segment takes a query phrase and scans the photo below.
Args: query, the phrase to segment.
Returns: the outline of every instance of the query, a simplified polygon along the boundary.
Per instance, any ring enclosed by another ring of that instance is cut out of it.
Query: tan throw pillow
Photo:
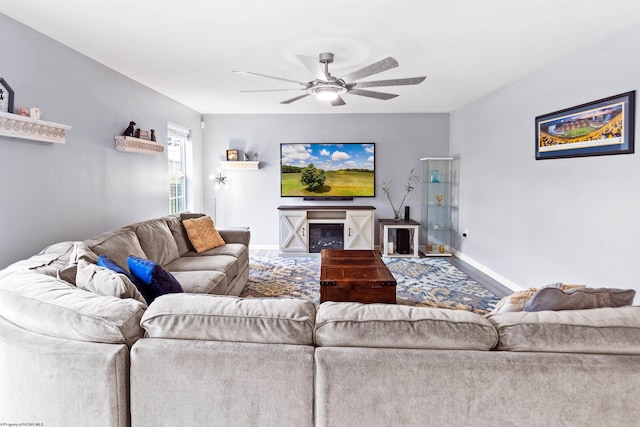
[[[182,222],[190,241],[197,253],[200,253],[226,244],[218,232],[215,228],[213,220],[208,216],[198,218],[183,220]]]
[[[505,297],[500,300],[494,309],[490,314],[496,314],[501,313],[522,311],[525,305],[528,301],[538,290],[537,288],[530,288],[530,289],[518,291],[511,295]]]

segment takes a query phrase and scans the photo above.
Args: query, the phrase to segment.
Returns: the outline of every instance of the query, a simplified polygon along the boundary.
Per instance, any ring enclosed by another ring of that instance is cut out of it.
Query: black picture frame
[[[14,103],[14,92],[4,78],[0,78],[0,84],[6,89],[7,93],[5,95],[4,93],[0,93],[0,96],[7,96],[8,98],[8,113],[13,113]],[[1,92],[3,91],[1,89],[0,92]]]
[[[535,117],[535,160],[593,156],[623,154],[634,154],[635,110],[635,91],[628,92]]]
[[[226,150],[226,157],[227,161],[238,161],[239,159],[239,154],[237,149],[230,149]]]

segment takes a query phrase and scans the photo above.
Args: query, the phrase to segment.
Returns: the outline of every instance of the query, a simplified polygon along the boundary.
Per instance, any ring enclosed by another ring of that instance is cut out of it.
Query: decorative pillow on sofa
[[[131,280],[124,274],[119,274],[110,269],[96,265],[81,259],[77,263],[76,286],[82,289],[104,296],[114,296],[123,299],[128,298],[132,298],[141,302],[146,306],[146,301]]]
[[[203,217],[183,220],[182,223],[188,235],[190,241],[197,253],[200,253],[226,244],[215,227],[213,221],[209,216]]]
[[[515,292],[515,293],[502,298],[491,312],[491,314],[495,314],[509,312],[515,312],[522,311],[525,305],[528,301],[538,290],[537,288],[530,288],[528,289]]]
[[[532,296],[536,294],[539,290],[538,288],[529,288],[529,289],[516,292],[501,299],[496,306],[491,312],[491,314],[496,314],[510,312],[516,312],[523,311],[525,306]],[[544,288],[555,288],[563,290],[573,289],[578,287],[582,288],[586,287],[585,285],[577,284],[552,283],[543,287]]]
[[[141,292],[148,304],[151,304],[158,296],[170,293],[180,293],[184,292],[182,287],[172,274],[163,269],[161,266],[152,261],[134,256],[128,256],[128,265],[129,269],[137,280],[142,283],[142,287]]]
[[[540,290],[535,294],[531,298],[524,306],[524,311],[530,312],[541,311],[577,310],[610,307],[618,307],[632,305],[635,295],[635,291],[631,289],[626,290],[610,288],[576,288],[564,290],[559,288],[548,287]]]
[[[128,271],[114,261],[102,254],[99,254],[97,265],[108,269],[116,273],[125,275],[140,291],[141,282],[136,278]]]

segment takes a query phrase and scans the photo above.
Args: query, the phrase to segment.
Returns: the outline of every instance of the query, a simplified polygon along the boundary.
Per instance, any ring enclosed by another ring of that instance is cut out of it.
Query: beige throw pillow
[[[225,242],[215,228],[213,220],[208,216],[184,220],[182,222],[190,241],[197,253],[200,253],[213,248],[225,245]]]

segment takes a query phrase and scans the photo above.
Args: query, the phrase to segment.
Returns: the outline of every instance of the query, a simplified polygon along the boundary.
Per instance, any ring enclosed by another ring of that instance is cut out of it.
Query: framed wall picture
[[[577,157],[634,153],[635,90],[573,107],[536,117],[535,122],[536,148],[535,152],[536,160],[573,157]]]
[[[227,161],[237,161],[239,157],[238,156],[238,150],[236,149],[228,149],[230,150],[226,150],[226,157]]]
[[[0,111],[7,113],[13,113],[14,96],[14,92],[8,84],[4,79],[5,78],[0,78]]]

